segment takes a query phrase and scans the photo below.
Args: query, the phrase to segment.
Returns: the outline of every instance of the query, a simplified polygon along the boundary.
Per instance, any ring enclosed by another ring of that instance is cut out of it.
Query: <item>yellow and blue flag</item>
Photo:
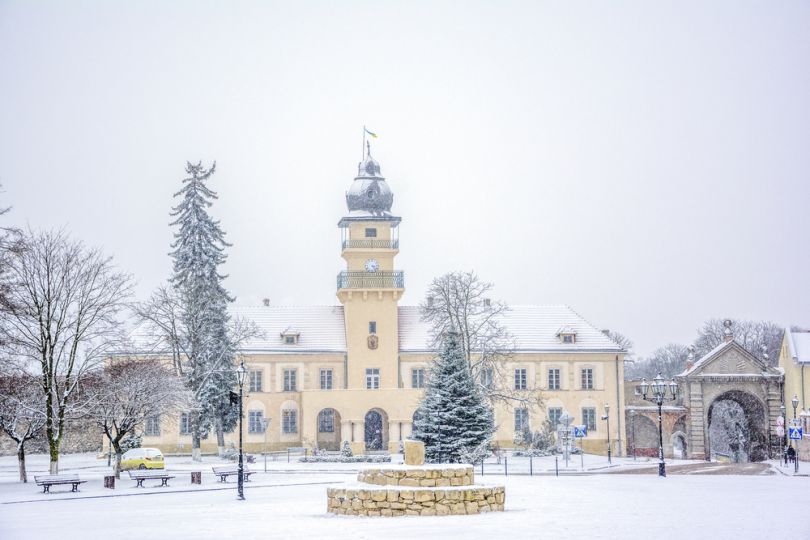
[[[373,138],[378,138],[377,134],[372,132],[366,128],[365,129],[365,125],[364,128],[365,132]]]

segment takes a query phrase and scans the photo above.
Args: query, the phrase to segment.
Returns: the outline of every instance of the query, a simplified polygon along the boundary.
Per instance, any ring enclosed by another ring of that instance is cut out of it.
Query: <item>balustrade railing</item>
[[[342,271],[337,276],[337,289],[386,288],[404,288],[404,271],[384,272],[358,272]]]
[[[399,245],[399,240],[365,239],[360,239],[358,240],[344,240],[342,245],[343,249],[398,249]]]

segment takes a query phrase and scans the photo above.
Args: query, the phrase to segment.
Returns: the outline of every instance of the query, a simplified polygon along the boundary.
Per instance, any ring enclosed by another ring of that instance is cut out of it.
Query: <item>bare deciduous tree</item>
[[[171,369],[154,360],[136,360],[127,359],[113,361],[98,372],[86,386],[93,386],[91,391],[95,401],[91,416],[107,436],[115,455],[114,473],[119,476],[122,455],[124,451],[121,444],[124,439],[144,426],[148,419],[175,413],[188,407],[189,401],[185,387],[181,379],[175,375]]]
[[[764,360],[764,353],[768,354],[768,364],[773,366],[777,362],[784,332],[783,328],[769,321],[758,321],[731,319],[734,340],[746,349],[757,358]],[[705,322],[703,326],[698,330],[698,337],[694,343],[696,358],[700,358],[722,343],[724,338],[724,330],[723,319],[714,318]]]
[[[506,372],[506,365],[514,355],[515,340],[502,323],[502,318],[509,308],[505,303],[491,298],[493,284],[483,281],[473,272],[451,272],[435,278],[429,286],[425,300],[419,305],[422,320],[431,324],[431,349],[440,351],[443,335],[453,327],[459,334],[461,345],[473,376],[484,394],[491,402],[500,401],[512,406],[532,406],[541,404],[541,395],[535,389],[516,390],[511,373]]]
[[[625,368],[625,379],[648,378],[653,378],[660,372],[664,378],[671,378],[685,370],[688,354],[688,347],[679,344],[671,343],[655,350],[649,357],[637,359],[633,364],[629,365]]]
[[[147,353],[170,356],[176,374],[184,379],[188,387],[195,392],[191,403],[197,403],[200,398],[199,393],[205,390],[208,380],[219,378],[222,371],[235,369],[229,364],[230,358],[215,358],[204,365],[194,365],[194,358],[190,351],[190,332],[185,321],[192,319],[183,316],[183,305],[177,292],[172,287],[160,286],[147,301],[135,305],[133,309],[141,325],[136,340],[137,354]],[[233,317],[228,324],[228,339],[234,352],[248,340],[263,336],[262,331],[254,322],[241,317]],[[219,455],[224,455],[225,449],[223,417],[229,414],[231,410],[225,410],[226,404],[220,404],[223,409],[214,421],[214,430],[216,434]]]
[[[25,446],[26,442],[40,435],[45,425],[44,402],[42,393],[37,378],[14,365],[8,358],[2,358],[3,368],[0,372],[0,429],[10,437],[16,444],[20,482],[27,482],[27,475],[25,463]]]
[[[119,313],[124,307],[131,288],[131,277],[117,270],[110,259],[96,249],[88,249],[80,242],[71,240],[62,232],[27,232],[23,239],[23,248],[11,256],[8,271],[10,288],[8,305],[2,306],[3,314],[0,335],[16,356],[26,361],[32,369],[36,368],[44,402],[45,432],[49,447],[51,474],[58,473],[59,450],[67,420],[73,415],[81,413],[83,403],[78,391],[85,374],[99,364],[115,344],[120,334]]]

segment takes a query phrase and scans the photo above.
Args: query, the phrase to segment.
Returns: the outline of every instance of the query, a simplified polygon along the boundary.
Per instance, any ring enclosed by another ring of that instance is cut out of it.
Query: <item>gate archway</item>
[[[367,451],[376,451],[385,449],[388,445],[388,416],[385,411],[379,408],[375,408],[368,411],[365,416],[365,427],[364,440]]]
[[[718,395],[709,406],[707,419],[708,429],[708,445],[712,459],[726,459],[736,462],[761,461],[768,459],[768,423],[764,404],[753,394],[739,390],[731,390]]]

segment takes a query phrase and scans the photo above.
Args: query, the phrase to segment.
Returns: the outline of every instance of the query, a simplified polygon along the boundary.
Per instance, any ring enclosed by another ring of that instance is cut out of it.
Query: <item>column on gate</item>
[[[340,430],[341,438],[340,445],[344,441],[352,441],[352,429],[350,420],[342,420]]]

